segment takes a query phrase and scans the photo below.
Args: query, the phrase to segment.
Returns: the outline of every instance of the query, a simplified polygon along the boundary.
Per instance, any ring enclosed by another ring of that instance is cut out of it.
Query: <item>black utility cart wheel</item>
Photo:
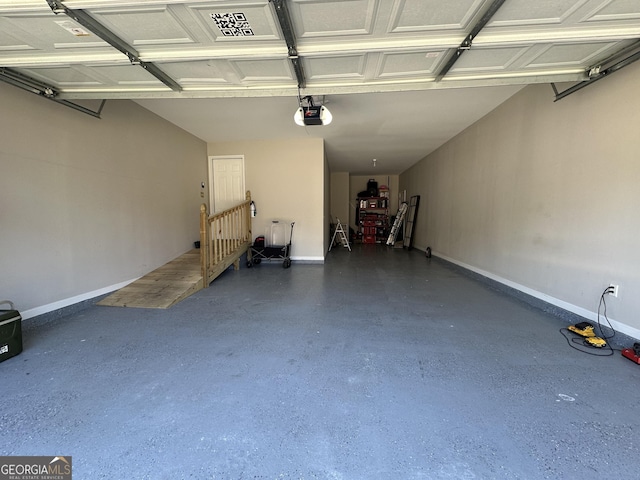
[[[253,261],[254,264],[257,265],[261,263],[261,259],[259,258],[254,258]]]
[[[251,262],[250,260],[246,262],[246,266],[247,268],[251,268],[253,264],[252,261]]]
[[[291,260],[287,258],[287,259],[284,260],[283,264],[283,268],[289,268],[291,265]]]
[[[427,247],[425,251],[426,258],[431,258],[432,254],[431,249],[430,247]]]

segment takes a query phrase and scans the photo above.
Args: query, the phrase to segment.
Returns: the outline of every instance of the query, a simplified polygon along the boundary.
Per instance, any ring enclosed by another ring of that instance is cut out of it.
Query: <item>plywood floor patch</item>
[[[101,300],[97,305],[144,308],[155,308],[166,309],[196,292],[202,288],[202,280],[199,250],[191,250],[161,267],[153,271]]]

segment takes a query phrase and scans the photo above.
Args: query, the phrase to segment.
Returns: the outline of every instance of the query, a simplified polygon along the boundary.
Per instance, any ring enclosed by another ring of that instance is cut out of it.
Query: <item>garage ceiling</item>
[[[640,0],[254,0],[240,1],[208,0],[0,0],[0,71],[6,76],[50,87],[45,94],[58,101],[86,104],[87,99],[134,99],[138,103],[206,141],[323,137],[331,170],[357,174],[401,172],[510,97],[526,84],[594,81],[614,61],[634,54],[640,35]],[[330,126],[298,127],[292,122],[299,95],[309,95],[332,110],[334,121]],[[377,158],[377,171],[372,169],[372,158]],[[550,103],[555,98],[550,86]],[[102,113],[108,115],[108,101]]]

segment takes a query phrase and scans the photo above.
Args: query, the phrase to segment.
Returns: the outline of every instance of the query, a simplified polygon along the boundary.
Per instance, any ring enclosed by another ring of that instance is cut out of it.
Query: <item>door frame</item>
[[[209,210],[211,214],[215,211],[215,193],[214,162],[218,160],[240,160],[242,164],[242,187],[244,191],[242,193],[242,200],[245,200],[246,190],[245,159],[244,154],[237,154],[233,155],[208,155],[208,162],[209,196]]]

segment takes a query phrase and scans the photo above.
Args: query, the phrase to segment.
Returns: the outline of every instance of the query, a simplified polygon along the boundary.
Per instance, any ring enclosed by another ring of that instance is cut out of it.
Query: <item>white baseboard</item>
[[[61,309],[114,291],[124,287],[139,278],[139,277],[133,279],[96,290],[58,301],[30,309],[20,313],[22,318],[25,319],[31,318]]]
[[[525,286],[501,277],[473,266],[438,253],[432,251],[432,255],[442,259],[483,276],[545,302],[567,311],[578,315],[594,322],[598,321],[598,315],[597,313],[569,303],[546,294],[537,291]],[[640,339],[640,330],[610,318],[609,319],[612,327],[617,331],[636,339]]]
[[[325,257],[309,256],[292,256],[291,258],[292,262],[299,263],[304,264],[302,263],[313,264],[324,264],[325,259],[323,258]]]

